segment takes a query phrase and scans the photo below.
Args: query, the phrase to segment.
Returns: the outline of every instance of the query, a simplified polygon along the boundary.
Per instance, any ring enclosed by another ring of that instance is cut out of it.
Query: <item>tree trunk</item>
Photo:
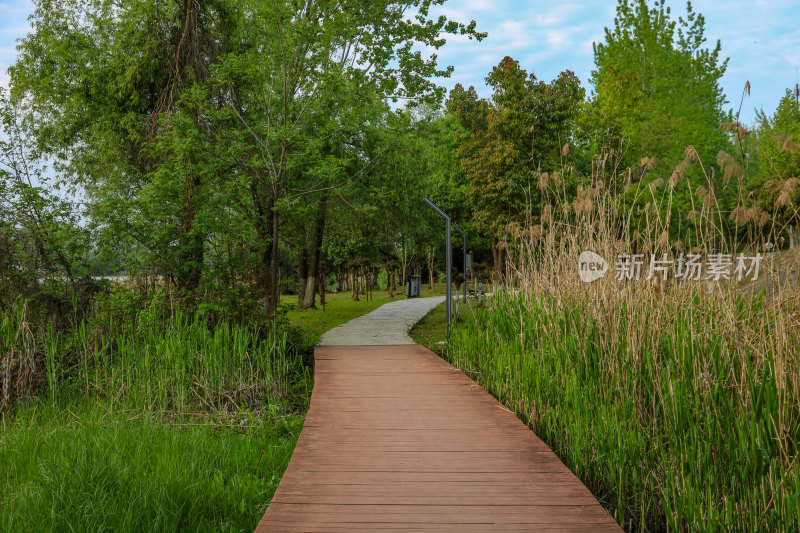
[[[324,312],[325,310],[326,303],[325,299],[326,275],[326,271],[320,270],[318,277],[318,290],[320,298],[320,304]]]
[[[358,286],[358,282],[357,273],[355,269],[351,269],[351,284],[353,297],[353,301],[359,301]]]
[[[298,306],[302,309],[305,301],[306,283],[308,276],[309,265],[307,248],[303,246],[298,254],[297,275],[297,286]]]
[[[493,268],[495,280],[501,280],[504,266],[504,253],[505,251],[500,242],[496,237],[493,237],[492,242]]]
[[[386,274],[386,289],[389,297],[392,298],[393,296],[393,289],[392,276],[393,266],[388,262],[384,263],[384,267]]]
[[[788,226],[789,238],[789,248],[793,249],[799,245],[800,245],[800,232],[797,224],[791,224]]]
[[[181,234],[179,240],[177,283],[180,294],[191,299],[199,286],[201,279],[204,254],[204,240],[202,234],[195,228],[196,208],[194,198],[194,191],[200,184],[198,179],[190,177],[187,184],[186,197],[186,203],[181,217],[180,226]]]
[[[278,263],[279,233],[279,213],[277,208],[273,207],[272,212],[272,233],[270,275],[269,299],[270,303],[269,315],[271,320],[274,318],[279,303],[278,290],[279,267]],[[274,192],[273,199],[278,197],[277,191]]]
[[[300,308],[316,308],[316,299],[317,281],[319,273],[321,250],[326,218],[327,194],[324,194],[320,200],[318,206],[315,223],[314,232],[311,243],[311,249],[309,257],[306,284],[304,292],[304,296]]]
[[[274,205],[274,197],[271,196],[260,187],[261,183],[254,180],[250,185],[255,211],[255,219],[254,224],[260,246],[259,261],[255,274],[255,283],[259,293],[263,295],[262,302],[262,309],[265,315],[270,316],[272,311],[271,273],[272,269],[272,241],[274,234],[272,226],[274,219],[272,214]]]
[[[434,285],[434,279],[435,257],[435,248],[432,246],[427,246],[426,251],[427,267],[429,275],[429,289],[433,291]]]
[[[407,262],[408,253],[407,249],[404,245],[401,250],[401,287],[405,290],[406,277],[408,266],[408,260]]]

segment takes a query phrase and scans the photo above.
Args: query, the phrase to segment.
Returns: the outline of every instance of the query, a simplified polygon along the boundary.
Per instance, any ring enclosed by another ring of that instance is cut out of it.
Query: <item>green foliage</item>
[[[152,415],[118,410],[104,403],[95,408],[84,408],[78,403],[50,407],[34,404],[21,409],[0,434],[0,463],[4,464],[0,481],[0,528],[4,531],[220,531],[252,531],[262,516],[288,463],[302,424],[302,417],[277,419],[273,425],[261,425],[251,417],[242,417],[231,427],[200,422],[198,418],[189,416],[166,421]]]
[[[288,410],[303,405],[308,394],[305,369],[295,347],[287,344],[287,331],[278,322],[269,327],[227,321],[224,316],[211,318],[206,311],[193,317],[173,301],[171,310],[166,293],[157,292],[145,299],[133,291],[119,290],[96,297],[94,314],[83,319],[73,316],[70,327],[60,332],[36,315],[32,305],[26,302],[4,315],[0,327],[0,354],[9,357],[11,368],[19,368],[20,376],[27,376],[27,367],[43,369],[48,394],[53,398],[67,397],[81,390],[129,408],[159,413],[198,410],[224,411],[246,409],[263,411],[275,405]],[[21,396],[37,388],[35,380],[29,391],[18,391]],[[24,365],[15,364],[16,359],[29,362]]]
[[[506,56],[485,79],[494,92],[491,101],[479,99],[473,86],[466,90],[459,84],[451,92],[447,107],[458,127],[456,134],[456,151],[470,181],[469,198],[475,206],[476,228],[484,234],[490,234],[495,241],[504,239],[507,225],[513,221],[521,222],[528,206],[540,206],[539,195],[533,176],[536,172],[553,171],[562,162],[562,147],[570,142],[584,94],[577,77],[570,71],[563,72],[551,83],[537,82],[533,74],[528,75],[518,62]]]
[[[22,300],[0,314],[0,410],[5,425],[0,435],[0,460],[5,465],[0,476],[0,530],[55,529],[140,530],[185,529],[208,531],[250,531],[260,519],[287,464],[303,420],[295,414],[306,409],[310,391],[310,376],[304,361],[305,349],[295,331],[280,319],[267,326],[241,315],[249,310],[246,301],[205,302],[194,314],[182,308],[181,300],[157,285],[105,286],[89,301],[77,292],[65,302],[62,295],[73,286],[66,281],[51,281],[32,299]]]
[[[597,316],[583,306],[596,306],[586,300],[560,301],[555,296],[536,302],[519,295],[496,298],[488,310],[478,310],[464,327],[455,328],[448,345],[447,357],[513,410],[555,451],[627,530],[782,531],[795,531],[800,523],[799,484],[792,458],[796,455],[797,418],[796,387],[785,383],[775,353],[767,353],[763,362],[757,348],[739,344],[719,329],[716,312],[707,297],[699,296],[686,305],[664,299],[664,309],[625,310],[617,318]],[[640,337],[656,313],[669,317],[669,326],[660,330],[660,343],[649,351]],[[733,311],[738,321],[757,320],[749,311],[762,304],[739,298]],[[795,329],[787,342],[800,343]],[[781,327],[776,317],[770,327]]]
[[[761,164],[758,173],[748,188],[755,193],[759,206],[766,212],[771,214],[773,219],[778,225],[777,235],[782,233],[784,226],[792,224],[796,226],[800,220],[798,209],[800,205],[800,153],[794,141],[800,141],[800,106],[794,96],[787,90],[785,96],[781,99],[773,116],[768,116],[762,111],[757,114],[758,125],[756,130],[758,145],[758,154]]]
[[[693,144],[703,160],[712,161],[718,152],[728,146],[720,126],[725,118],[721,108],[725,101],[719,82],[727,67],[727,59],[721,61],[719,41],[712,50],[705,48],[705,20],[688,2],[686,19],[673,20],[665,0],[656,0],[652,9],[647,0],[619,0],[613,29],[606,28],[605,42],[595,45],[595,66],[591,81],[595,88],[592,116],[594,130],[601,135],[607,132],[624,138],[628,164],[644,157],[656,158],[670,166],[680,160],[686,147]],[[611,142],[608,146],[615,148],[618,143]]]
[[[38,152],[31,148],[31,140],[25,134],[21,124],[21,108],[8,99],[4,90],[0,87],[0,123],[2,127],[0,138],[0,282],[0,310],[10,305],[19,294],[29,297],[39,291],[43,280],[53,275],[62,275],[72,280],[88,248],[88,235],[78,224],[78,216],[71,202],[56,192],[60,185],[40,165]]]
[[[435,55],[425,57],[417,47],[442,47],[445,33],[482,39],[474,23],[463,24],[427,15],[440,0],[327,3],[213,1],[163,4],[134,0],[79,3],[39,0],[32,18],[35,30],[21,41],[18,60],[10,71],[13,100],[24,108],[25,125],[42,154],[55,157],[64,180],[85,190],[90,226],[95,230],[100,260],[115,263],[131,272],[157,273],[174,283],[185,302],[195,304],[199,295],[223,293],[247,279],[268,313],[275,311],[282,244],[297,248],[307,230],[303,223],[321,195],[361,180],[395,140],[389,132],[375,133],[391,121],[386,99],[436,102],[443,92],[429,79],[449,75],[453,68],[440,66]],[[287,244],[280,239],[288,224]]]
[[[370,161],[363,174],[340,189],[331,198],[328,227],[322,244],[327,263],[332,272],[354,259],[366,257],[374,264],[379,264],[384,257],[390,256],[400,260],[402,249],[417,260],[424,257],[424,246],[431,244],[441,251],[445,245],[442,219],[422,202],[422,197],[428,197],[447,211],[460,226],[470,233],[471,244],[480,243],[479,236],[471,229],[472,207],[466,196],[467,180],[457,164],[453,150],[452,122],[434,106],[416,105],[392,112],[386,111],[377,129],[366,129],[362,145]],[[443,267],[443,253],[438,254],[439,267]]]
[[[699,186],[709,189],[723,212],[732,210],[737,200],[739,182],[725,182],[720,171],[709,183],[700,168],[688,169],[683,160],[691,145],[696,156],[689,163],[699,160],[709,167],[720,151],[734,154],[734,147],[722,128],[725,115],[721,109],[726,101],[719,83],[729,60],[720,58],[721,45],[718,41],[713,49],[705,48],[705,19],[688,2],[686,18],[673,19],[665,0],[656,0],[651,8],[647,0],[619,0],[613,28],[606,28],[605,42],[595,45],[595,67],[591,78],[595,93],[583,126],[592,139],[589,150],[611,155],[594,164],[592,169],[633,167],[641,161],[641,171],[628,177],[628,184],[643,180],[646,184],[658,179],[666,180],[677,174],[681,178],[670,203],[663,206],[682,231],[670,235],[675,240],[682,240],[688,247],[695,244],[688,232],[693,212],[700,211],[689,199]],[[631,210],[641,211],[645,205],[637,205],[633,195],[628,198]]]
[[[129,272],[148,268],[174,280],[180,289],[190,296],[200,284],[205,238],[209,232],[202,220],[203,209],[214,206],[208,199],[209,176],[218,171],[220,162],[209,149],[208,114],[201,104],[202,91],[198,91],[209,77],[209,67],[224,50],[231,27],[231,5],[225,1],[181,4],[164,4],[132,0],[120,3],[103,0],[86,4],[40,1],[31,17],[35,30],[21,41],[17,61],[10,70],[13,99],[25,105],[25,124],[43,155],[57,157],[56,171],[73,187],[81,187],[86,198],[90,224],[98,231],[100,255],[123,260]]]

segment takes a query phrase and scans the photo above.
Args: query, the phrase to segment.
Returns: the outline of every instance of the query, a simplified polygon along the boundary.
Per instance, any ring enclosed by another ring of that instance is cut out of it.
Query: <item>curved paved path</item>
[[[315,383],[309,411],[290,464],[257,531],[315,532],[392,531],[407,529],[422,531],[622,531],[591,494],[543,442],[516,417],[469,378],[424,347],[406,343],[407,321],[438,302],[421,299],[395,302],[349,323],[322,339],[329,344],[360,341],[362,345],[318,346],[315,351]],[[375,346],[378,342],[403,340],[397,345]],[[399,337],[382,335],[387,330],[403,332]],[[390,320],[395,311],[400,319]]]
[[[415,344],[408,334],[409,328],[424,317],[429,311],[446,300],[444,296],[408,299],[391,302],[384,305],[367,314],[349,321],[328,331],[322,335],[320,345],[327,346],[382,345],[394,345]]]

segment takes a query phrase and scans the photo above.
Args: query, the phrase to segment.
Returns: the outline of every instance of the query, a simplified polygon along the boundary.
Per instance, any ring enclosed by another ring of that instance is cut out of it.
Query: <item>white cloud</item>
[[[465,9],[472,11],[486,11],[498,8],[497,7],[497,2],[490,0],[470,0],[466,2]]]
[[[532,35],[523,21],[513,20],[506,20],[500,26],[498,39],[502,39],[502,47],[510,51],[517,50],[528,47],[532,45]],[[495,46],[499,44],[498,42]]]
[[[434,16],[444,15],[446,17],[450,20],[463,23],[469,23],[471,19],[464,11],[458,9],[447,7],[439,7],[435,12]]]
[[[567,43],[566,36],[565,32],[561,30],[545,30],[545,39],[548,45],[552,47],[561,48]]]
[[[25,26],[19,26],[0,28],[0,36],[2,36],[2,43],[6,44],[10,39],[13,43],[16,39],[25,37],[31,30],[30,24]]]

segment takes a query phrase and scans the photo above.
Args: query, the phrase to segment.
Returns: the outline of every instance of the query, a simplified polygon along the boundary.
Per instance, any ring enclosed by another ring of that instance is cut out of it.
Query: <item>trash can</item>
[[[410,275],[407,280],[405,288],[406,292],[406,296],[410,298],[415,297],[419,297],[421,290],[421,275]]]

